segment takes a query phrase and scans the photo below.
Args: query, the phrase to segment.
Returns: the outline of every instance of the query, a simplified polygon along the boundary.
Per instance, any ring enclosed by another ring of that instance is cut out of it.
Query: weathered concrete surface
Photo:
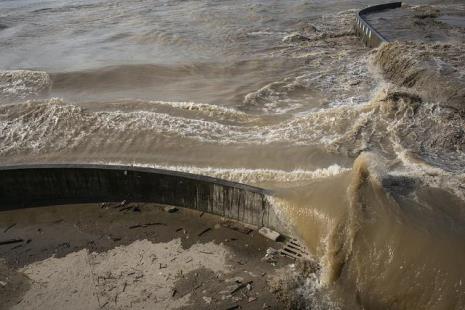
[[[366,20],[364,16],[371,13],[380,11],[388,9],[393,9],[398,8],[402,6],[402,2],[393,2],[390,3],[372,6],[362,10],[357,13],[356,17],[355,30],[357,34],[368,47],[372,48],[377,47],[383,43],[388,41],[385,37],[370,25]]]
[[[266,227],[263,227],[259,229],[259,233],[263,236],[273,241],[277,241],[280,236],[281,235],[277,232],[270,229]]]
[[[116,202],[125,200],[133,202],[151,202],[199,210],[259,227],[266,226],[287,235],[287,232],[267,198],[272,193],[259,188],[209,177],[157,169],[126,166],[91,165],[81,164],[70,165],[62,164],[52,164],[50,165],[28,165],[0,167],[0,211],[18,208],[75,203],[106,202]]]

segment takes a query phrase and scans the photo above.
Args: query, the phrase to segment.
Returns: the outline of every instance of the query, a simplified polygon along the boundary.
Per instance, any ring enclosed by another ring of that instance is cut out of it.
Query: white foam
[[[197,174],[248,184],[256,184],[268,182],[296,182],[329,177],[334,176],[349,171],[351,168],[345,168],[338,165],[334,164],[326,168],[321,168],[314,170],[310,170],[298,169],[289,171],[272,169],[258,169],[236,168],[194,167],[196,166],[181,166],[141,163],[131,163],[131,166],[146,167]],[[122,165],[126,165],[129,163],[111,161],[113,162],[93,162],[99,164]]]
[[[49,92],[52,82],[47,72],[23,70],[12,70],[10,71],[0,71],[0,100],[15,100],[34,97],[42,95]]]
[[[410,153],[399,145],[401,144],[396,144],[396,152],[397,156],[402,162],[406,169],[399,169],[390,171],[388,174],[400,176],[412,176],[417,177],[428,186],[436,188],[441,188],[447,190],[465,202],[465,191],[463,187],[465,180],[465,173],[462,172],[456,173],[450,171],[446,171],[438,167],[430,165],[425,162],[412,160],[408,153]]]
[[[285,34],[285,32],[273,31],[255,31],[247,33],[248,36],[264,36],[277,35],[281,35]]]
[[[302,107],[302,101],[289,98],[289,94],[296,89],[301,86],[298,80],[286,78],[286,79],[269,83],[257,90],[249,93],[244,97],[243,104],[247,106],[255,106],[262,107],[263,112],[274,114],[283,114],[297,109]]]
[[[230,108],[209,104],[204,103],[188,102],[181,102],[161,101],[157,101],[153,100],[155,101],[150,101],[150,103],[158,105],[167,106],[174,108],[179,109],[198,112],[208,115],[208,116],[225,117],[246,119],[248,116],[246,113]]]
[[[137,111],[129,112],[117,111],[89,112],[77,106],[70,104],[66,104],[61,100],[56,98],[45,102],[31,102],[0,108],[0,137],[3,142],[0,146],[0,154],[11,152],[39,152],[44,149],[53,149],[54,151],[75,146],[82,142],[86,142],[102,148],[107,144],[115,143],[121,141],[128,145],[136,139],[142,136],[149,142],[160,136],[176,136],[204,142],[219,144],[251,144],[258,145],[262,144],[281,143],[300,145],[330,144],[337,140],[345,131],[347,126],[363,114],[359,107],[338,107],[322,110],[273,125],[263,126],[249,126],[227,125],[212,121],[193,119],[148,111]]]

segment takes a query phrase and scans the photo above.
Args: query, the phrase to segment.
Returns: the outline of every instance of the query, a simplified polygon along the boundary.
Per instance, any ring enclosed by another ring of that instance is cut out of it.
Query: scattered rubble
[[[325,298],[324,294],[319,288],[318,283],[321,271],[321,267],[316,261],[310,260],[296,260],[295,264],[283,267],[276,275],[269,278],[268,280],[268,284],[272,292],[284,305],[284,309],[340,309],[334,304],[330,304]]]
[[[265,255],[262,259],[262,260],[271,264],[276,265],[277,260],[279,256],[279,251],[273,248],[268,248]]]
[[[31,232],[41,235],[41,239],[46,239],[60,231],[66,232],[61,240],[52,244],[40,242],[27,247],[28,254],[38,255],[39,260],[22,258],[20,271],[32,279],[31,288],[17,306],[27,308],[40,299],[46,306],[71,309],[78,309],[73,304],[94,309],[123,308],[133,304],[161,307],[167,309],[187,304],[222,309],[233,307],[241,308],[260,307],[264,303],[275,305],[277,301],[267,288],[266,277],[274,274],[272,266],[262,262],[263,250],[272,242],[251,233],[253,229],[234,221],[228,222],[207,214],[200,220],[197,213],[181,209],[177,216],[170,216],[163,205],[158,208],[147,208],[139,204],[144,214],[144,222],[140,222],[140,217],[130,213],[135,204],[127,202],[94,204],[98,215],[80,210],[79,217],[67,215],[69,209],[57,208],[57,212],[48,223],[55,224],[39,232],[36,225]],[[28,238],[10,246],[19,245],[24,250],[4,252],[14,261],[14,255],[24,252]],[[83,240],[64,236],[77,229],[82,233]],[[24,228],[22,222],[16,221],[15,233],[22,235]],[[170,226],[170,229],[156,229],[156,234],[152,234],[152,226]],[[98,227],[89,219],[99,217],[102,222]],[[48,288],[36,284],[35,280],[47,283]],[[286,258],[278,257],[278,263],[290,261]],[[9,219],[2,227],[11,226],[13,220]],[[82,304],[76,300],[86,300],[93,305]],[[187,239],[186,224],[192,235]],[[72,271],[61,272],[68,269],[70,264],[74,265]],[[202,244],[202,239],[216,241]],[[49,278],[51,270],[58,270]],[[130,211],[121,216],[123,211]],[[230,250],[231,255],[224,255]]]
[[[266,227],[261,227],[258,232],[263,236],[273,241],[277,241],[280,236],[281,235],[277,232],[270,229]]]
[[[166,206],[164,209],[164,211],[170,213],[174,213],[178,211],[179,210],[175,207],[171,206]]]
[[[249,234],[254,230],[245,226],[245,225],[234,221],[228,220],[224,220],[221,225],[224,227],[240,232],[245,234]]]
[[[230,294],[232,295],[242,289],[247,287],[248,290],[250,290],[251,286],[250,286],[253,282],[254,281],[250,281],[243,283],[239,284],[236,288],[232,290]]]

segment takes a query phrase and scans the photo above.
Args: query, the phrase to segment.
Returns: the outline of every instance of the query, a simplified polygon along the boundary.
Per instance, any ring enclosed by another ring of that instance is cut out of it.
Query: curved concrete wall
[[[381,44],[388,41],[384,36],[375,29],[366,21],[365,16],[371,13],[380,11],[388,9],[393,9],[398,8],[402,6],[402,2],[393,2],[369,7],[358,12],[356,18],[355,30],[357,34],[367,46],[372,48],[377,47]]]
[[[209,177],[157,169],[126,166],[76,164],[71,165],[61,164],[44,165],[0,166],[0,211],[19,208],[76,203],[107,202],[119,202],[125,200],[132,202],[151,202],[189,208],[210,213],[259,227],[264,226],[271,228],[284,234],[288,234],[266,197],[272,193],[259,188]]]

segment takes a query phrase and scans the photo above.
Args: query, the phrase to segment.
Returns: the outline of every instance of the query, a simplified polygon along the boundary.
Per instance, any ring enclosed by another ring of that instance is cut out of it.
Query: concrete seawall
[[[377,47],[383,43],[388,41],[385,37],[370,25],[365,18],[365,16],[371,13],[385,10],[398,8],[402,6],[402,2],[393,2],[369,7],[358,12],[356,16],[355,30],[357,34],[368,47],[372,48]]]
[[[274,209],[267,199],[272,193],[263,189],[242,184],[209,177],[158,169],[127,166],[75,164],[71,165],[61,164],[45,164],[43,165],[31,165],[9,166],[0,167],[0,211],[19,208],[66,204],[101,202],[120,202],[124,200],[131,202],[151,202],[199,210],[259,227],[265,226],[285,234],[289,233],[279,219]]]

